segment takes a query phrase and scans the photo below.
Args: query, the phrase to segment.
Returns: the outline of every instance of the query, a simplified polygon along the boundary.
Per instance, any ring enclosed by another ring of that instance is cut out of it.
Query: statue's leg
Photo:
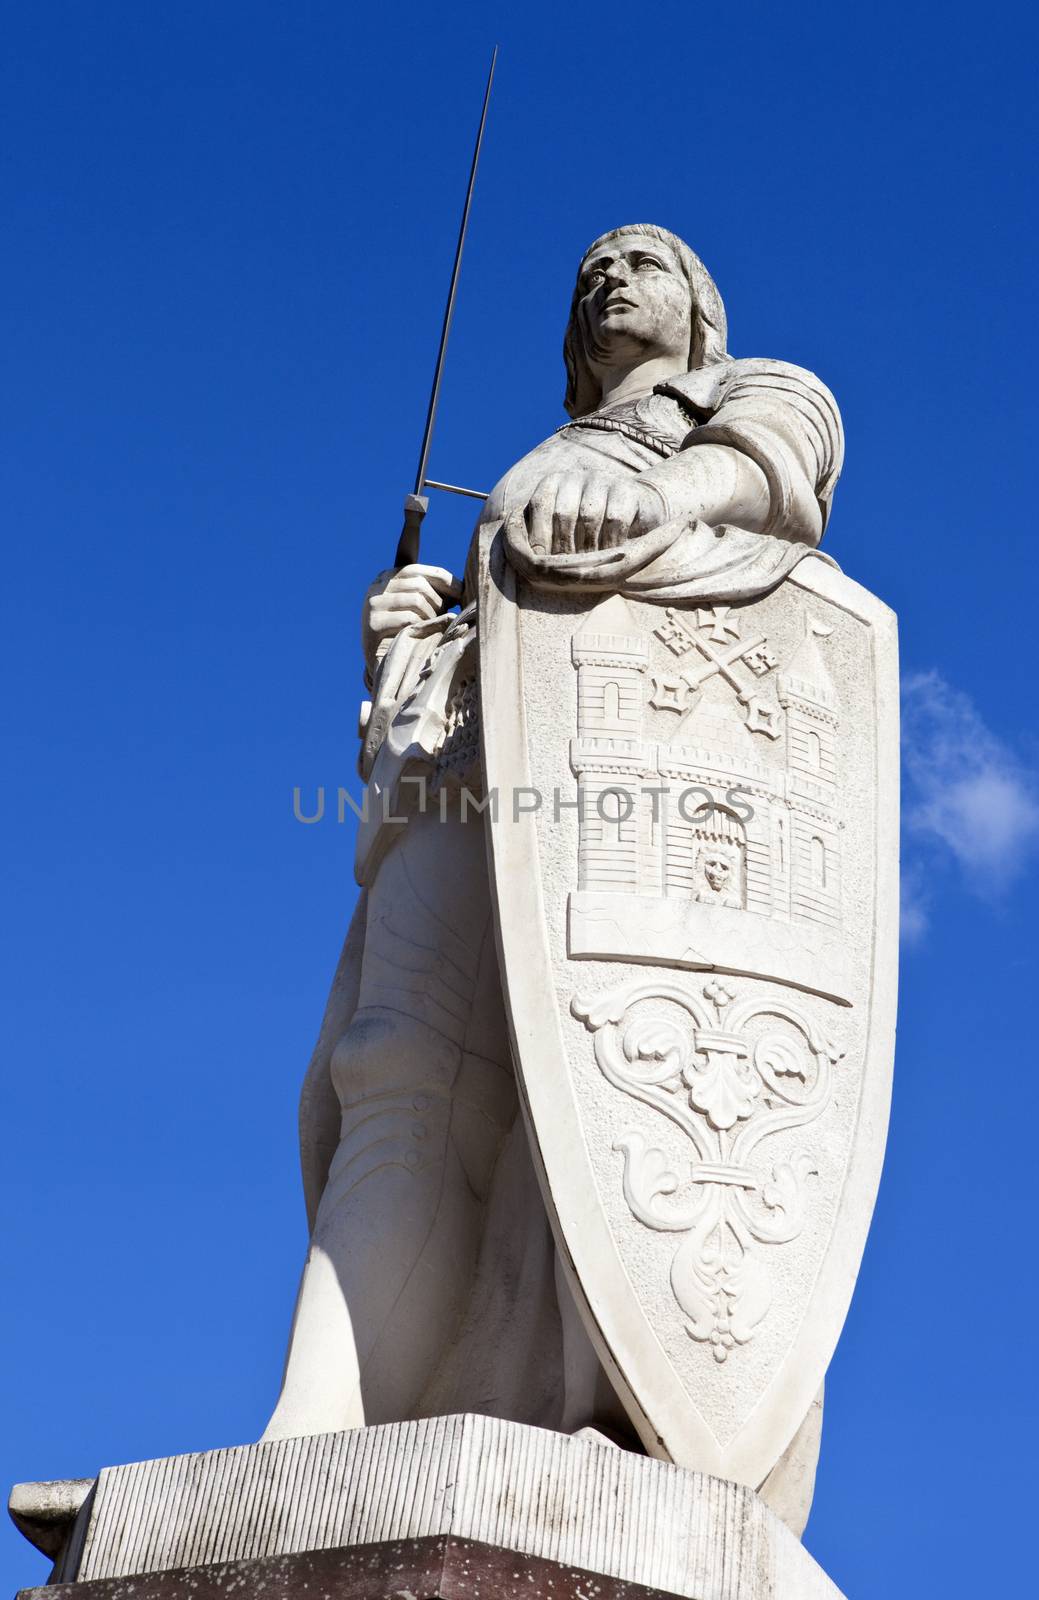
[[[332,1057],[332,1077],[343,1109],[341,1139],[319,1207],[296,1310],[282,1393],[265,1437],[294,1435],[404,1418],[411,1415],[463,1319],[479,1249],[487,1192],[504,1136],[515,1118],[516,1104],[493,940],[482,825],[428,815],[413,817],[383,862],[370,893],[358,1009]]]
[[[642,1447],[635,1430],[596,1352],[567,1281],[564,1267],[557,1253],[555,1267],[555,1285],[562,1326],[562,1344],[565,1403],[559,1429],[567,1433],[588,1432],[604,1436],[612,1442],[641,1453]]]

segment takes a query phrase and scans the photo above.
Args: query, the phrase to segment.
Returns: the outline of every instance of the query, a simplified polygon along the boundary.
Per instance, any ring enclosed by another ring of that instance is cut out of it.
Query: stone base
[[[401,1600],[534,1600],[649,1600],[664,1600],[662,1591],[495,1546],[444,1536],[437,1538],[389,1542],[164,1571],[129,1577],[118,1577],[20,1591],[19,1600],[124,1600],[225,1600],[233,1593],[261,1600]]]
[[[636,1595],[665,1594],[692,1600],[840,1600],[839,1592],[781,1521],[747,1487],[714,1479],[597,1442],[479,1416],[451,1416],[150,1461],[103,1470],[70,1526],[49,1586],[22,1592],[26,1600],[188,1600],[225,1600],[230,1588],[271,1600],[376,1600],[405,1595],[411,1600],[510,1600],[520,1592],[532,1600],[633,1600]],[[15,1496],[19,1526],[31,1522],[31,1486],[22,1486]],[[32,1486],[45,1502],[48,1485]]]

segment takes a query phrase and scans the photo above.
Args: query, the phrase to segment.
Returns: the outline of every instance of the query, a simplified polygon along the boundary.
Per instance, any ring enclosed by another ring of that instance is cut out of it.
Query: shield
[[[897,663],[894,614],[829,564],[807,558],[773,591],[742,604],[677,604],[530,585],[506,564],[498,540],[481,596],[481,708],[500,957],[528,1132],[558,1246],[589,1333],[649,1453],[758,1487],[788,1445],[818,1391],[848,1309],[880,1177],[893,1064],[897,937]]]

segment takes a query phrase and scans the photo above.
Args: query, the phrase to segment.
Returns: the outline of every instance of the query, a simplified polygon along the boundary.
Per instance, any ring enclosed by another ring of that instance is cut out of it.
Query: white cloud
[[[907,865],[903,863],[900,882],[900,938],[905,945],[915,945],[921,942],[930,922],[928,903],[923,873],[917,863]]]
[[[990,730],[971,699],[950,685],[934,670],[909,676],[902,682],[903,768],[907,781],[905,820],[909,832],[939,841],[953,854],[972,891],[988,898],[1000,894],[1026,869],[1039,838],[1039,800],[1035,778],[1005,742]],[[919,869],[911,865],[906,875],[909,885],[909,937],[919,937],[927,923]]]

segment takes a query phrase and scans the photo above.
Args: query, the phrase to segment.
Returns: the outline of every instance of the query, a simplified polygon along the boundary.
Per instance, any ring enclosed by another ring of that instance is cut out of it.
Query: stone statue
[[[730,358],[722,298],[700,259],[671,232],[641,224],[603,234],[581,260],[565,340],[567,422],[502,476],[477,523],[464,580],[425,564],[380,574],[367,595],[362,627],[369,692],[360,758],[370,803],[356,845],[359,897],[301,1099],[301,1150],[311,1234],[279,1400],[265,1438],[309,1434],[452,1412],[474,1412],[597,1437],[752,1485],[799,1532],[810,1504],[819,1439],[822,1378],[848,1305],[880,1172],[893,1040],[894,749],[892,616],[819,554],[844,445],[836,402],[814,375],[781,361]]]

